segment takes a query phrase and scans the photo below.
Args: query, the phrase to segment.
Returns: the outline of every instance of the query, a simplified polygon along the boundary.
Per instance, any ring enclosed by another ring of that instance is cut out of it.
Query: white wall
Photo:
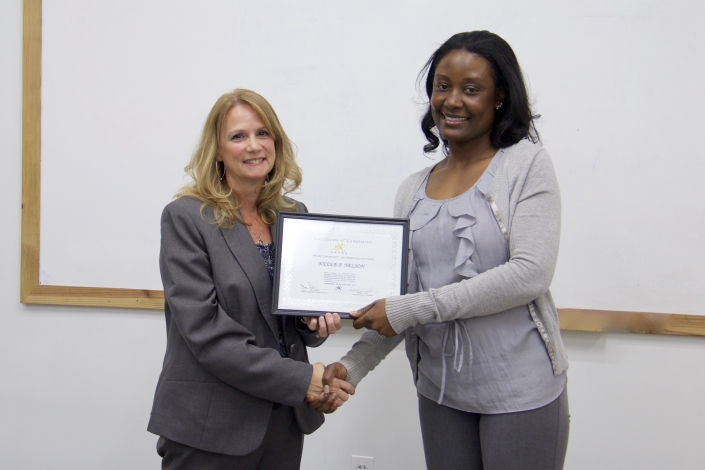
[[[705,45],[705,3],[688,0],[634,2],[630,0],[577,2],[498,0],[490,2],[439,0],[424,2],[360,0],[351,4],[318,0],[247,2],[212,0],[207,2],[43,0],[42,93],[42,195],[40,277],[41,284],[160,289],[158,268],[159,213],[182,183],[183,171],[203,120],[219,93],[236,86],[253,88],[270,99],[299,150],[298,159],[305,176],[299,198],[312,212],[389,216],[396,187],[406,175],[429,164],[420,149],[423,139],[417,124],[423,101],[414,85],[416,74],[433,50],[454,32],[486,28],[503,36],[516,51],[530,86],[544,143],[552,156],[561,185],[563,208],[561,246],[552,292],[559,307],[705,315],[705,250],[699,249],[705,220],[704,190],[700,182],[705,166],[697,140],[705,98],[700,78],[705,72]],[[687,186],[690,197],[670,199]]]
[[[160,312],[21,305],[19,301],[21,174],[21,0],[0,1],[0,172],[0,308],[0,470],[47,469],[159,469],[159,460],[154,450],[156,438],[145,431],[153,392],[165,345],[164,323]],[[620,469],[705,469],[705,339],[634,335],[568,333],[564,335],[571,360],[569,376],[572,424],[566,469],[573,470]],[[415,406],[415,396],[402,352],[398,350],[360,386],[358,395],[306,442],[303,469],[347,469],[350,453],[376,456],[376,470],[424,469]],[[312,351],[312,359],[327,361],[337,359],[357,335],[349,328],[318,351]]]

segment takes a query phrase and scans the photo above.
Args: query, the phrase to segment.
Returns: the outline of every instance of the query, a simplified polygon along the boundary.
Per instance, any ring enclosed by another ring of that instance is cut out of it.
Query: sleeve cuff
[[[438,315],[436,305],[429,292],[420,292],[419,293],[390,297],[386,298],[386,311],[389,323],[397,334],[404,332],[407,328],[415,326],[417,324],[424,324],[433,321]]]
[[[380,335],[374,331],[368,331],[363,334],[359,341],[354,344],[350,351],[339,361],[347,370],[347,374],[346,381],[357,387],[361,380],[371,371],[404,339],[404,335],[399,335],[390,338]]]
[[[355,367],[354,363],[350,362],[344,358],[339,361],[345,367],[347,371],[347,376],[345,380],[356,388],[362,379],[366,375],[366,371],[361,370],[360,371],[361,367]]]

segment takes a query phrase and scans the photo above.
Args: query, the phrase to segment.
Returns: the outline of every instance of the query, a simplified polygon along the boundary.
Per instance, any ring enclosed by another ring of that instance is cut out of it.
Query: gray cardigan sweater
[[[548,153],[541,147],[524,140],[507,148],[490,190],[486,196],[506,241],[509,258],[507,263],[468,279],[430,291],[386,298],[387,318],[398,336],[387,338],[372,330],[365,333],[340,362],[348,369],[347,381],[355,385],[406,337],[406,353],[410,361],[415,383],[418,358],[418,339],[413,327],[418,323],[440,322],[493,314],[520,305],[528,305],[531,316],[545,344],[555,375],[562,374],[568,367],[567,357],[560,334],[557,312],[549,290],[557,259],[560,233],[560,194],[553,166]],[[394,217],[408,217],[416,192],[434,166],[431,166],[406,178],[397,192],[394,209]]]

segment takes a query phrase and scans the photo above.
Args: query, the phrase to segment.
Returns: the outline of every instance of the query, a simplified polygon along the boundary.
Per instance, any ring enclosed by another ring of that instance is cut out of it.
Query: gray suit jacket
[[[207,207],[201,212],[201,203],[193,198],[182,197],[167,205],[162,214],[160,269],[164,288],[167,346],[162,371],[158,381],[148,430],[177,442],[208,451],[233,455],[243,455],[254,451],[262,441],[275,403],[294,407],[299,429],[308,435],[325,421],[321,414],[307,408],[304,399],[312,374],[305,346],[316,346],[324,342],[294,317],[285,317],[284,335],[289,357],[280,357],[276,317],[271,315],[272,285],[266,267],[245,226],[236,222],[232,229],[222,229],[213,223],[213,210]],[[305,206],[297,202],[298,211],[306,212]]]

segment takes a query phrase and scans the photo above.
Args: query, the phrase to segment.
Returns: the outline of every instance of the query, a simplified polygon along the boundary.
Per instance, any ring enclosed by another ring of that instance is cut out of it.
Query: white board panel
[[[220,94],[236,87],[252,88],[270,100],[297,149],[305,180],[298,198],[316,212],[389,217],[396,188],[405,175],[432,163],[420,150],[424,142],[418,123],[424,102],[416,87],[417,74],[435,48],[453,33],[485,28],[501,35],[514,47],[529,83],[544,144],[553,157],[563,194],[563,227],[561,253],[552,292],[561,307],[705,314],[705,251],[699,242],[705,229],[702,178],[705,167],[698,141],[705,95],[700,84],[705,61],[704,7],[695,2],[570,2],[499,0],[490,4],[442,0],[432,2],[366,1],[343,4],[315,1],[207,2],[44,0],[43,7],[41,284],[158,289],[159,212],[183,183],[183,172],[207,112]]]

